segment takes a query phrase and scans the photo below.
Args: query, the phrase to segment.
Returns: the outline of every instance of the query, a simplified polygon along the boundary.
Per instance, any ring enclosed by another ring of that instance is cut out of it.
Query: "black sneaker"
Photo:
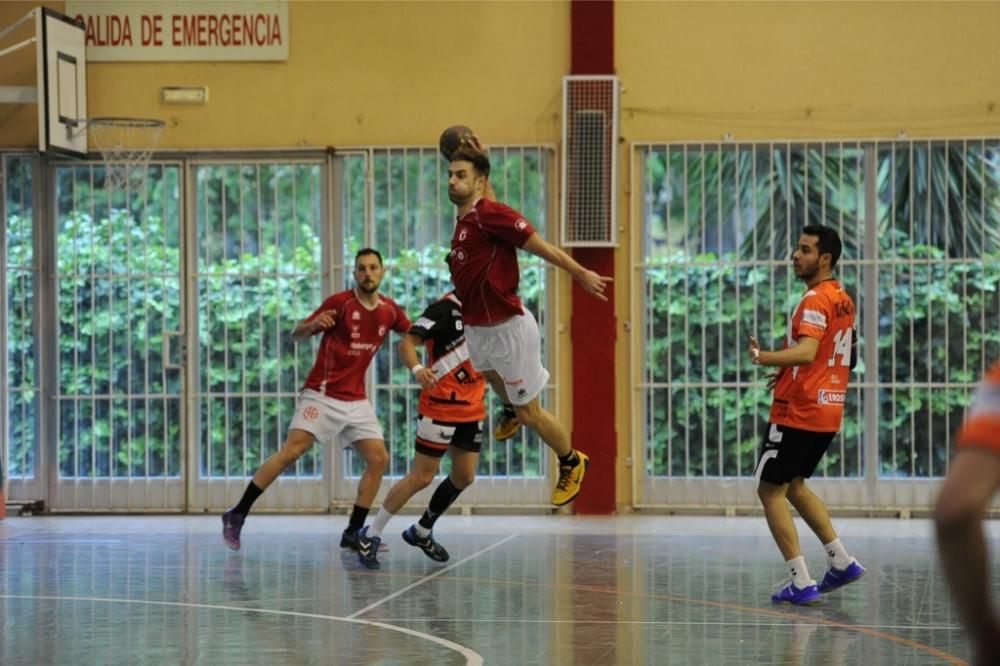
[[[246,516],[238,513],[232,510],[228,510],[222,515],[223,529],[223,538],[226,546],[232,550],[239,551],[241,547],[240,536],[241,532]]]
[[[359,530],[352,530],[348,528],[343,531],[340,543],[340,548],[347,548],[355,551],[359,551],[358,534]]]
[[[368,537],[368,527],[366,526],[356,532],[358,545],[358,556],[359,562],[369,569],[380,569],[380,564],[377,559],[377,555],[381,541],[381,537]]]
[[[419,548],[431,559],[438,562],[446,562],[450,557],[446,549],[433,539],[432,533],[425,537],[420,536],[413,524],[407,530],[402,533],[402,538],[409,544]]]

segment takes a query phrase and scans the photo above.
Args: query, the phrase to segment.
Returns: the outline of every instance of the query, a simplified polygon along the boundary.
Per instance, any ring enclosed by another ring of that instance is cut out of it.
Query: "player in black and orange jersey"
[[[972,639],[976,664],[1000,664],[1000,618],[990,601],[989,588],[988,552],[981,522],[987,504],[1000,487],[1000,361],[987,373],[975,397],[971,410],[957,437],[957,450],[938,498],[935,517],[939,548],[947,581],[960,613],[962,622]]]
[[[400,510],[413,495],[429,485],[437,475],[444,452],[450,452],[452,471],[438,486],[420,520],[403,533],[404,540],[411,545],[421,548],[429,558],[442,562],[449,558],[447,551],[433,539],[432,530],[436,521],[474,480],[482,439],[482,427],[485,414],[484,396],[486,379],[474,369],[470,361],[462,317],[462,304],[454,292],[450,292],[425,310],[399,344],[400,357],[423,388],[420,397],[415,459],[411,471],[390,489],[372,525],[361,532],[359,559],[368,568],[378,568],[377,555],[384,528],[391,517]],[[417,350],[422,344],[427,350],[429,368],[420,364]]]
[[[792,257],[795,274],[808,286],[793,313],[784,347],[776,351],[762,351],[755,337],[750,339],[749,353],[753,364],[780,368],[772,383],[774,394],[767,432],[755,474],[768,525],[791,574],[791,582],[771,596],[774,602],[809,604],[820,601],[821,595],[861,578],[866,570],[847,552],[834,529],[825,504],[806,486],[805,479],[810,477],[841,426],[850,370],[855,366],[855,303],[832,274],[843,248],[836,230],[820,225],[805,226]],[[819,586],[810,577],[801,551],[797,532],[785,499],[793,505],[823,544],[829,564],[827,572]]]

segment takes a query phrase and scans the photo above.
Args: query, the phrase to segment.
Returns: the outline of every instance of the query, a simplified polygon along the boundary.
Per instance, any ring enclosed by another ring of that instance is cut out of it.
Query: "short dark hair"
[[[818,237],[818,249],[820,254],[831,254],[831,270],[837,265],[842,252],[842,242],[837,232],[832,228],[823,225],[815,224],[804,226],[802,234]]]
[[[467,144],[464,144],[452,154],[451,161],[467,161],[471,163],[479,174],[486,177],[490,176],[491,166],[488,156],[484,153]]]
[[[383,260],[381,254],[375,249],[366,247],[359,250],[355,257],[355,266],[357,265],[357,261],[363,256],[368,255],[373,255],[377,257],[379,262],[380,267],[383,266]]]

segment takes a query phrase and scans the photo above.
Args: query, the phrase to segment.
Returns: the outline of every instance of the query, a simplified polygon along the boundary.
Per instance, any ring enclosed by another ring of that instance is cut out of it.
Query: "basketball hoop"
[[[166,122],[155,119],[132,118],[122,117],[100,117],[87,119],[83,123],[90,142],[101,153],[106,169],[106,188],[114,190],[122,190],[131,185],[141,184],[146,178],[148,162],[158,143]]]

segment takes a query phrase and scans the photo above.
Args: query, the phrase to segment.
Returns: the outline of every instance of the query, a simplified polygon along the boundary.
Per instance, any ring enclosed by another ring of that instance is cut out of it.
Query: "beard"
[[[457,206],[459,206],[464,203],[467,198],[449,189],[448,193],[448,197],[451,202]]]
[[[378,291],[379,283],[369,280],[368,281],[360,282],[359,281],[357,285],[359,290],[367,294],[372,294]]]
[[[818,265],[813,267],[811,270],[801,266],[795,270],[797,278],[805,282],[808,282],[814,278],[818,273],[819,269]]]

